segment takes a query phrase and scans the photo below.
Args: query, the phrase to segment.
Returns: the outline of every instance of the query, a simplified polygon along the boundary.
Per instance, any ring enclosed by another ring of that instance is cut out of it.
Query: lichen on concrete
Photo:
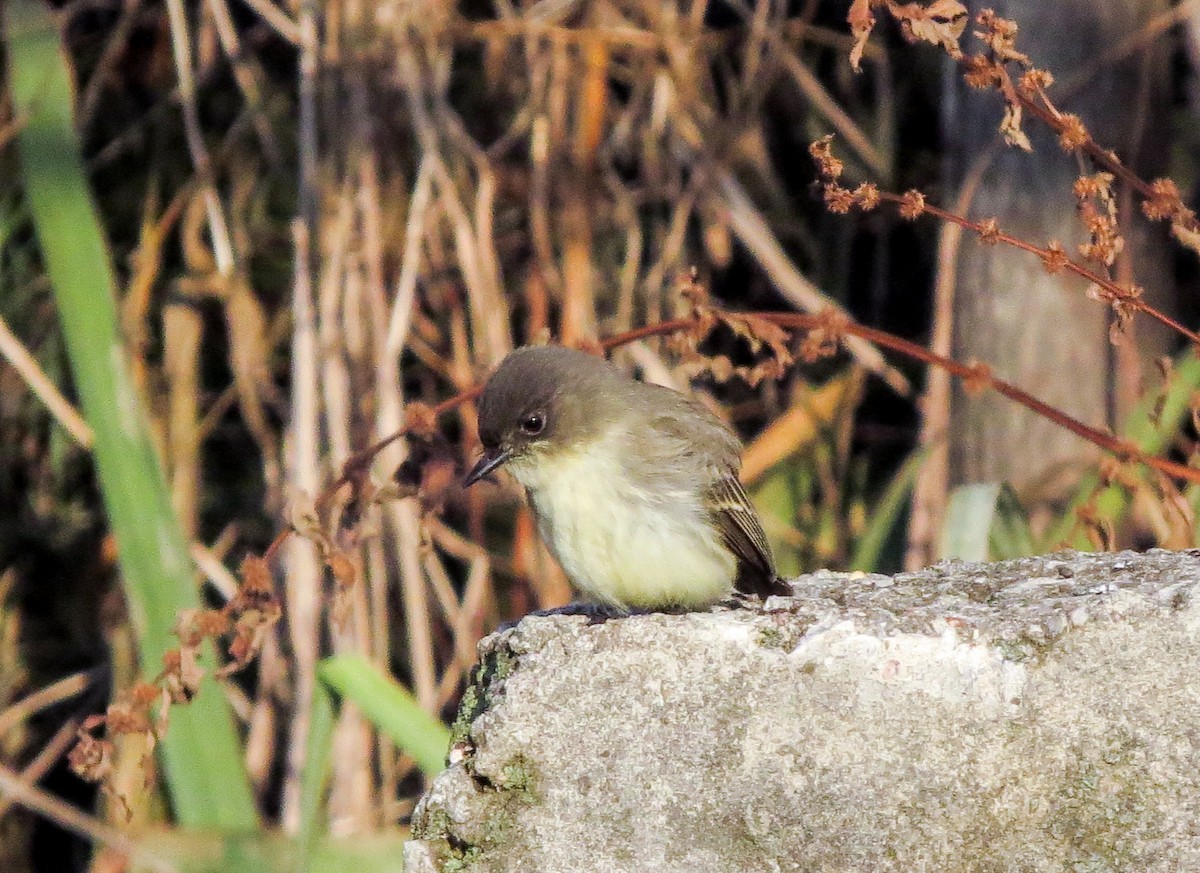
[[[532,617],[480,643],[481,662],[461,711],[456,761],[433,785],[418,807],[406,859],[408,873],[729,871],[1162,871],[1200,869],[1200,555],[1157,551],[1142,555],[1061,554],[994,564],[948,563],[896,578],[824,572],[796,579],[794,598],[772,598],[764,608],[718,609],[706,614],[634,616],[592,625],[579,616]]]
[[[503,684],[516,665],[516,655],[507,648],[489,649],[472,671],[469,683],[463,694],[455,721],[451,727],[451,745],[455,746],[469,741],[470,724],[492,705],[493,699],[503,693]]]

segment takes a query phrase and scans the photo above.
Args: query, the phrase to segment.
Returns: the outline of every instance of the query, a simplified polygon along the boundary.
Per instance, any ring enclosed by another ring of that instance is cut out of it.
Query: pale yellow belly
[[[703,608],[731,594],[737,563],[690,496],[682,493],[669,500],[649,500],[642,493],[617,479],[615,468],[592,456],[587,460],[556,466],[555,475],[533,480],[530,496],[538,517],[540,532],[573,584],[585,595],[600,602],[624,608]]]

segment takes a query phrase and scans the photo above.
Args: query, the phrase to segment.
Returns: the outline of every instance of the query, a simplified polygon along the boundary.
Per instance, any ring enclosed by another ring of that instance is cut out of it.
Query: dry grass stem
[[[62,394],[42,369],[35,358],[13,333],[5,321],[0,317],[0,355],[11,364],[25,383],[53,417],[80,446],[88,448],[92,445],[93,435],[91,429],[71,404]]]
[[[205,141],[196,104],[196,87],[192,63],[192,42],[186,11],[181,0],[166,0],[176,72],[178,76],[185,134],[193,165],[202,180],[202,191],[217,269],[222,276],[229,276],[234,269],[235,259],[224,211],[212,182],[212,164]]]
[[[122,831],[85,814],[49,792],[36,786],[26,784],[17,773],[0,764],[0,793],[24,807],[53,822],[68,832],[76,834],[89,841],[115,850],[156,873],[179,873],[178,868],[157,854],[146,850]]]
[[[34,714],[50,706],[80,694],[101,678],[103,671],[99,667],[85,672],[74,673],[24,697],[15,703],[0,711],[0,739]]]
[[[934,368],[927,375],[925,388],[920,401],[921,425],[918,443],[928,454],[914,485],[908,528],[905,568],[911,570],[930,565],[936,558],[937,538],[942,527],[950,486],[948,429],[950,424],[952,381],[949,372]],[[952,352],[954,329],[953,311],[958,272],[958,254],[964,228],[948,222],[941,228],[938,239],[937,268],[934,289],[933,324],[929,346],[932,352],[948,357]],[[953,210],[960,215],[969,215],[974,197],[997,153],[997,144],[993,145],[973,162],[959,191]]]

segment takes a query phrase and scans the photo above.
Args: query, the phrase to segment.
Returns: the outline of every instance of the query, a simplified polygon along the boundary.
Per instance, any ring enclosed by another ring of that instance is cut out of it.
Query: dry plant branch
[[[82,720],[78,717],[71,717],[61,724],[50,739],[27,765],[20,771],[20,778],[25,785],[36,785],[70,749],[74,743]],[[2,820],[12,806],[19,802],[14,795],[0,798],[0,820]]]
[[[46,374],[35,358],[13,333],[4,320],[0,316],[0,356],[7,360],[22,378],[36,397],[43,403],[51,415],[80,446],[90,449],[93,439],[92,429]]]
[[[1077,116],[1060,112],[1049,99],[1042,88],[1033,89],[1026,85],[1012,82],[1006,70],[1002,74],[1010,86],[1004,90],[1022,107],[1041,120],[1058,134],[1064,149],[1075,148],[1087,155],[1093,162],[1136,190],[1143,199],[1143,212],[1153,220],[1170,220],[1173,235],[1190,248],[1200,250],[1200,222],[1193,211],[1184,206],[1178,190],[1170,180],[1158,179],[1148,182],[1125,165],[1114,152],[1099,145],[1086,130]]]
[[[1088,157],[1094,165],[1135,190],[1142,199],[1142,211],[1151,221],[1168,220],[1172,235],[1184,245],[1200,253],[1200,223],[1194,211],[1185,206],[1176,185],[1170,179],[1145,180],[1123,163],[1116,153],[1096,142],[1078,115],[1060,111],[1047,93],[1055,78],[1048,71],[1035,67],[1028,56],[1016,49],[1017,24],[985,8],[976,15],[974,36],[985,44],[986,54],[965,54],[959,44],[968,21],[968,10],[957,0],[938,0],[926,7],[915,3],[900,4],[897,0],[854,0],[848,18],[856,41],[849,58],[855,68],[875,22],[872,8],[883,7],[896,19],[905,37],[912,41],[925,41],[938,46],[963,68],[964,81],[973,88],[997,90],[1007,104],[999,129],[1008,144],[1027,151],[1032,148],[1022,126],[1025,112],[1032,115],[1058,135],[1061,149]],[[1100,257],[1102,250],[1086,255],[1090,259],[1101,259],[1111,266],[1112,256]],[[1009,67],[1020,71],[1015,79]]]
[[[17,773],[0,764],[0,793],[15,800],[19,804],[53,822],[63,829],[96,844],[105,845],[138,862],[156,873],[179,873],[178,868],[159,855],[144,848],[137,842],[121,831],[81,812],[77,809],[49,792],[36,786],[25,784]]]
[[[295,500],[316,494],[320,488],[321,460],[318,441],[320,423],[317,331],[310,263],[309,225],[298,219],[295,223],[296,278],[293,299],[292,384],[292,415],[289,430],[289,449],[285,462],[286,478]],[[304,763],[310,706],[315,687],[315,668],[318,652],[319,593],[321,572],[313,545],[297,536],[288,541],[286,584],[289,632],[296,666],[295,693],[295,714],[290,726],[282,818],[285,829],[294,831],[300,820],[300,785]]]
[[[902,218],[914,220],[925,213],[973,232],[986,245],[1002,243],[1039,257],[1049,273],[1068,271],[1090,282],[1089,295],[1110,305],[1116,317],[1115,327],[1121,331],[1135,312],[1159,321],[1194,344],[1200,345],[1200,335],[1150,305],[1141,299],[1142,289],[1134,283],[1122,284],[1111,279],[1104,273],[1070,257],[1060,243],[1053,240],[1043,247],[1004,232],[993,218],[974,221],[954,212],[929,204],[921,192],[913,190],[900,194],[880,190],[873,184],[865,183],[853,190],[842,187],[838,182],[843,165],[831,152],[832,135],[810,145],[810,153],[816,162],[824,183],[823,194],[826,205],[832,212],[844,214],[855,208],[865,212],[875,209],[881,201],[896,205]],[[1084,182],[1101,186],[1107,198],[1107,183],[1094,177],[1082,177],[1075,186],[1078,193]],[[1106,244],[1113,253],[1106,258],[1095,254],[1088,255],[1092,261],[1110,262],[1121,248],[1110,241]],[[1086,253],[1101,248],[1094,232],[1093,243],[1080,246]]]
[[[292,298],[292,413],[288,429],[288,448],[285,459],[285,478],[295,500],[309,499],[320,489],[322,464],[318,445],[320,422],[319,354],[314,271],[318,241],[317,206],[318,147],[316,119],[316,95],[319,52],[318,33],[319,9],[315,0],[300,0],[298,22],[300,38],[298,146],[299,169],[298,214],[293,223],[294,279]],[[318,631],[320,612],[319,591],[322,575],[315,546],[297,536],[287,541],[287,571],[285,584],[289,631],[295,663],[294,711],[288,729],[287,747],[282,793],[281,823],[286,831],[295,833],[301,822],[301,784],[305,761],[312,699],[315,692],[315,666],[319,650]],[[285,543],[278,540],[271,548]]]
[[[905,562],[906,568],[914,570],[928,565],[934,561],[937,532],[941,530],[950,482],[948,437],[950,424],[951,377],[945,370],[935,369],[928,373],[920,402],[921,422],[918,446],[929,452],[913,487]],[[958,224],[945,223],[939,234],[930,350],[948,356],[952,352],[954,301],[958,276],[958,255],[964,228]],[[966,215],[997,152],[996,141],[970,165],[955,204],[955,213]]]
[[[264,98],[264,73],[254,58],[244,51],[231,13],[226,0],[207,0],[222,49],[232,68],[235,81],[243,96],[264,153],[271,165],[278,165],[281,159],[276,137],[263,110]]]
[[[90,126],[104,89],[126,50],[126,45],[135,25],[142,6],[142,0],[124,0],[117,23],[105,44],[105,48],[96,64],[80,99],[76,117],[77,129],[87,130]]]
[[[671,50],[676,40],[673,34],[628,24],[617,24],[602,26],[571,26],[538,19],[514,13],[495,20],[475,21],[459,18],[452,20],[447,27],[448,35],[452,40],[490,43],[499,39],[530,42],[541,40],[571,47],[600,42],[614,51],[653,53]],[[846,33],[800,20],[787,20],[778,27],[779,35],[787,40],[802,40],[848,52],[855,42]],[[688,26],[699,47],[706,51],[723,51],[733,42],[744,39],[748,25],[736,25],[719,30],[702,30],[703,12],[707,3],[693,3],[692,20]],[[865,59],[874,61],[883,58],[883,52],[875,46],[866,45],[862,54]]]
[[[729,215],[731,226],[787,299],[809,312],[819,312],[831,307],[841,309],[804,277],[789,259],[765,220],[754,206],[732,174],[725,170],[718,170],[717,186]],[[877,375],[897,393],[907,395],[911,389],[907,379],[899,371],[887,364],[878,350],[856,336],[850,340],[848,347],[851,353],[865,369]]]
[[[512,346],[507,327],[507,303],[502,292],[491,232],[491,203],[495,185],[485,157],[478,149],[468,147],[469,156],[475,164],[478,185],[474,223],[461,194],[459,188],[442,153],[441,139],[430,108],[432,102],[439,110],[438,120],[452,132],[462,132],[443,103],[438,100],[437,84],[429,80],[418,56],[416,45],[403,49],[397,64],[405,82],[410,116],[421,144],[423,160],[427,160],[437,188],[437,192],[451,222],[459,267],[462,271],[471,311],[473,332],[486,350],[489,364],[496,364]],[[462,144],[469,138],[459,134],[456,138]]]
[[[1140,298],[1141,290],[1137,285],[1122,285],[1066,255],[1060,245],[1053,241],[1044,248],[1004,232],[997,227],[994,221],[975,222],[954,213],[922,202],[920,209],[944,221],[953,223],[973,232],[985,243],[999,242],[1041,257],[1050,273],[1062,269],[1081,277],[1099,289],[1095,296],[1111,305],[1120,320],[1127,318],[1129,311],[1137,312],[1160,322],[1195,344],[1200,344],[1200,335],[1150,305]],[[881,199],[895,204],[902,209],[913,207],[915,201],[911,194],[899,195],[892,193],[878,192]]]
[[[819,114],[823,116],[877,178],[886,179],[891,178],[891,168],[888,161],[880,150],[876,148],[869,138],[823,86],[815,73],[794,54],[783,51],[783,63],[785,69]]]
[[[223,600],[227,601],[235,597],[238,587],[238,581],[236,577],[225,565],[214,551],[200,543],[192,543],[189,549],[189,553],[196,565],[213,587],[221,596]]]
[[[201,471],[200,453],[202,448],[197,427],[199,418],[201,353],[203,333],[202,317],[194,306],[185,304],[165,306],[163,313],[163,371],[168,383],[168,409],[166,454],[173,505],[188,540],[195,538],[199,526]]]
[[[103,673],[103,668],[95,668],[88,671],[71,674],[23,698],[0,712],[0,739],[14,727],[23,722],[38,711],[82,693],[99,679]]]
[[[196,102],[196,86],[192,64],[192,46],[187,14],[182,0],[167,0],[168,19],[170,26],[172,47],[178,79],[186,140],[194,168],[203,181],[202,195],[205,203],[214,255],[220,275],[227,276],[231,274],[235,264],[233,248],[224,212],[212,181],[212,163],[204,138]]]
[[[420,265],[421,245],[433,190],[432,170],[424,158],[419,165],[409,202],[404,238],[404,247],[399,275],[388,321],[388,329],[383,355],[388,361],[397,358],[407,342],[416,298],[416,291]]]
[[[300,26],[282,10],[269,0],[241,0],[278,34],[292,45],[299,46],[302,40]]]

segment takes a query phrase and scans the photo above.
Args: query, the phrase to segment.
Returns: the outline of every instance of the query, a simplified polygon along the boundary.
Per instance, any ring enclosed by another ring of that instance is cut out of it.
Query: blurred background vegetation
[[[1107,309],[1021,251],[980,245],[928,219],[906,223],[889,211],[831,216],[814,192],[808,142],[833,132],[849,180],[908,190],[1037,242],[1086,240],[1070,184],[1086,168],[1033,128],[1031,155],[998,144],[999,98],[964,87],[945,55],[882,24],[853,74],[846,3],[829,0],[381,0],[4,0],[0,93],[0,791],[0,868],[11,871],[145,868],[398,869],[398,839],[440,754],[480,636],[524,613],[571,598],[511,484],[461,491],[456,474],[477,446],[470,403],[442,418],[439,432],[389,446],[371,468],[380,493],[344,518],[317,499],[353,454],[401,427],[412,404],[436,404],[477,384],[513,346],[550,339],[579,345],[688,312],[677,279],[693,268],[715,302],[738,311],[813,311],[840,305],[856,319],[993,369],[1061,410],[1134,439],[1144,450],[1190,461],[1200,367],[1175,339],[1140,325],[1113,345]],[[661,338],[621,347],[614,359],[640,377],[698,393],[746,439],[745,477],[787,574],[823,567],[891,572],[947,557],[998,558],[1061,547],[1196,546],[1196,490],[1102,461],[1095,448],[993,395],[971,395],[942,375],[859,346],[757,386],[695,374]],[[1014,0],[1003,11],[1021,24],[1020,45],[1060,79],[1052,93],[1145,177],[1171,175],[1194,206],[1198,164],[1200,3]],[[78,728],[120,689],[157,675],[179,611],[228,601],[242,557],[261,554],[289,523],[297,529],[272,564],[283,612],[252,667],[174,711],[156,780],[143,731],[119,738],[104,793],[72,776],[64,761]],[[1126,245],[1113,274],[1136,277],[1156,306],[1195,324],[1196,255],[1139,221],[1136,202],[1120,194]],[[139,836],[162,822],[243,835],[199,844]],[[708,350],[742,362],[750,353],[734,336],[717,336]],[[348,571],[329,573],[328,554],[348,555]],[[95,817],[74,823],[62,800]]]

